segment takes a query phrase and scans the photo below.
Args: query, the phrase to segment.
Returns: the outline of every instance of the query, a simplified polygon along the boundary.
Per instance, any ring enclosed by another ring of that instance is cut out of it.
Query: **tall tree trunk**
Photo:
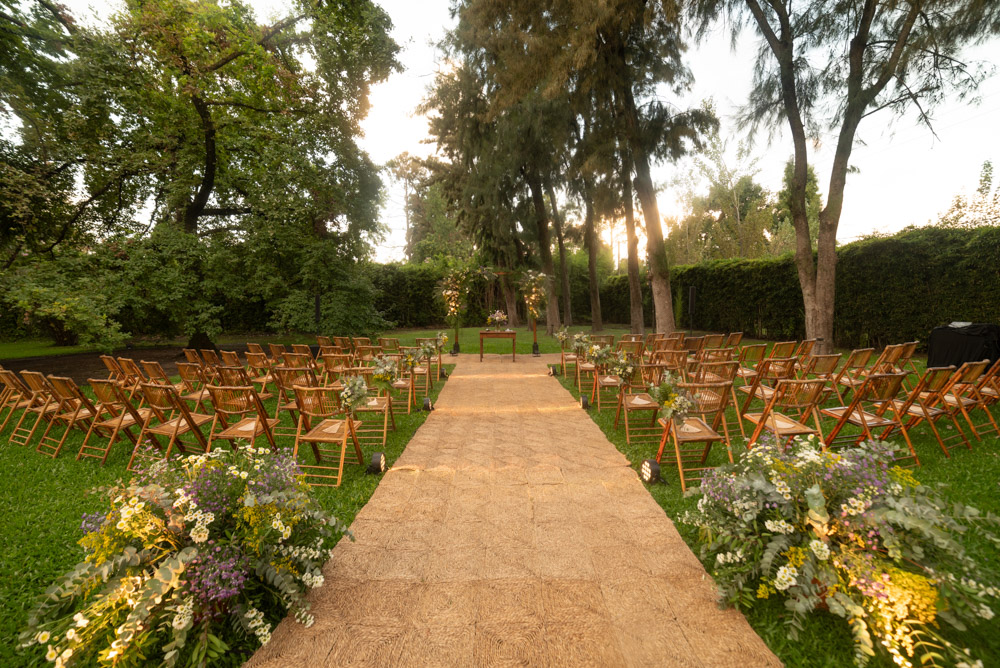
[[[642,209],[647,237],[647,252],[655,315],[655,323],[656,331],[662,333],[672,333],[675,327],[670,286],[669,270],[656,198],[650,174],[648,156],[639,128],[638,113],[630,86],[627,83],[619,88],[622,107],[625,133],[630,147],[636,175],[634,184]]]
[[[631,182],[631,159],[626,148],[622,156],[622,178],[623,200],[627,238],[627,269],[629,286],[630,308],[630,331],[634,334],[644,334],[645,330],[641,288],[639,276],[638,243],[635,227],[633,204],[633,192]]]
[[[529,166],[525,171],[525,177],[530,190],[536,218],[537,237],[542,265],[542,269],[546,276],[545,286],[546,296],[546,333],[552,336],[559,327],[559,309],[555,291],[555,274],[551,246],[548,217],[545,205],[541,181],[533,166]]]
[[[597,271],[597,259],[599,248],[596,230],[596,225],[591,196],[591,189],[589,180],[585,179],[585,245],[588,251],[588,267],[589,289],[591,309],[592,331],[597,332],[603,330],[603,320],[602,316]]]
[[[499,277],[500,279],[501,289],[506,307],[506,312],[508,316],[508,323],[509,327],[514,328],[521,325],[517,310],[517,303],[516,292],[511,281],[508,273],[504,270]]]
[[[563,325],[572,326],[571,294],[569,276],[566,260],[566,252],[564,240],[563,223],[558,207],[551,179],[547,179],[546,184],[547,193],[551,202],[553,221],[556,233],[559,251],[559,261],[561,280],[563,311]]]

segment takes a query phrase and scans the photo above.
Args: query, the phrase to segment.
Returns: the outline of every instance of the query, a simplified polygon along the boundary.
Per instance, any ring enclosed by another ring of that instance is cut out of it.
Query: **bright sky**
[[[874,231],[892,232],[911,224],[924,224],[947,208],[955,194],[974,191],[983,161],[1000,159],[1000,133],[995,130],[1000,111],[1000,75],[987,80],[980,89],[981,105],[954,102],[941,106],[933,117],[937,138],[910,115],[890,124],[891,117],[883,111],[864,120],[860,128],[851,163],[861,171],[849,177],[838,237],[844,243]],[[366,134],[361,143],[376,163],[383,163],[404,151],[420,156],[432,155],[435,146],[427,143],[427,123],[415,111],[437,71],[439,54],[434,46],[453,23],[449,15],[449,0],[381,0],[394,23],[393,36],[403,48],[400,59],[406,69],[372,90],[370,114],[363,126]],[[722,118],[722,135],[734,150],[739,138],[732,118],[736,108],[746,98],[752,74],[753,40],[743,38],[736,53],[730,50],[728,33],[721,28],[703,44],[691,50],[689,63],[695,78],[694,90],[682,106],[696,106],[702,99],[712,97]],[[787,135],[779,132],[769,146],[767,135],[758,137],[752,154],[759,158],[757,180],[772,191],[779,190],[784,164],[792,151]],[[382,217],[390,232],[375,254],[378,260],[402,259],[405,236],[402,189],[386,180],[388,189]],[[675,189],[669,184],[688,167],[681,165],[657,165],[652,176],[663,189],[658,198],[662,215],[681,214]],[[821,191],[825,194],[835,137],[828,136],[809,156],[819,178]],[[249,0],[261,17],[273,17],[285,3],[278,0]],[[997,62],[1000,51],[995,42],[972,53],[972,58]],[[68,0],[70,7],[80,16],[90,0]],[[107,15],[110,3],[101,3],[99,15]]]

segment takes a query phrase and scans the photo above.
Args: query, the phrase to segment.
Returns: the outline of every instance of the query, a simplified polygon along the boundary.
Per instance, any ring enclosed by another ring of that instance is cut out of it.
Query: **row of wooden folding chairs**
[[[234,448],[243,442],[253,445],[263,435],[273,451],[281,420],[269,417],[254,386],[206,386],[214,410],[210,413],[191,410],[174,386],[140,382],[144,406],[136,408],[121,382],[109,379],[90,379],[96,401],[91,401],[72,379],[25,371],[19,377],[11,371],[0,370],[0,432],[19,410],[20,414],[10,442],[27,446],[43,422],[47,423],[37,450],[56,458],[74,428],[86,434],[76,458],[95,457],[104,464],[115,442],[124,435],[133,445],[127,469],[134,470],[140,463],[169,457],[175,448],[182,453],[209,452],[216,440],[228,440]],[[297,458],[300,443],[311,443],[315,463],[302,465],[314,484],[340,484],[344,463],[353,457],[358,463],[362,462],[360,446],[364,441],[384,446],[388,428],[395,428],[389,397],[373,397],[349,419],[334,415],[340,411],[340,387],[295,385],[282,408],[293,415],[295,426],[288,432],[295,437],[294,451]],[[378,413],[384,416],[381,423],[368,427],[358,414]],[[104,447],[91,444],[95,434],[108,440]],[[340,444],[340,454],[333,458],[330,443]],[[353,452],[347,453],[348,439],[353,445]],[[202,428],[210,422],[207,436]],[[344,431],[334,438],[338,428]]]

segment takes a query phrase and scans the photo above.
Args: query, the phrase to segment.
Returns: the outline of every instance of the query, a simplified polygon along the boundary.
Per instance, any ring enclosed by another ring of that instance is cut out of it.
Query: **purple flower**
[[[85,534],[94,532],[99,530],[103,524],[106,517],[105,513],[97,512],[93,513],[84,513],[82,516],[81,529]]]

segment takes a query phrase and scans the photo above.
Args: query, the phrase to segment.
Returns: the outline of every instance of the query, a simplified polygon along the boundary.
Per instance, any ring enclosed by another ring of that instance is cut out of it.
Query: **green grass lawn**
[[[973,450],[955,449],[950,459],[946,457],[926,425],[920,425],[911,432],[911,438],[923,465],[913,472],[922,483],[942,486],[948,498],[1000,515],[1000,440],[993,434],[979,442],[972,440]],[[786,612],[780,598],[759,601],[747,614],[748,620],[769,646],[787,666],[842,668],[853,664],[851,635],[844,620],[829,613],[815,613],[807,617],[797,640],[790,639]],[[683,538],[695,553],[699,552],[697,529],[678,521],[685,511],[696,511],[697,497],[682,495],[677,471],[668,464],[665,452],[661,473],[666,482],[646,485],[651,494],[675,523]],[[946,627],[946,636],[961,647],[968,647],[987,666],[1000,666],[1000,635],[994,620],[962,634]],[[629,460],[637,471],[643,460],[655,457],[659,444],[626,444],[624,427],[614,428],[615,408],[613,404],[598,412],[595,406],[589,409],[590,416],[606,435]],[[967,535],[966,545],[981,564],[995,573],[1000,573],[1000,558],[993,544],[981,536]],[[715,446],[709,460],[712,465],[727,463],[724,446]],[[559,380],[578,400],[579,394],[570,369],[570,377],[559,376]],[[880,655],[868,665],[883,668],[894,665],[886,655]],[[732,443],[735,457],[745,450],[737,429]],[[735,413],[730,407],[729,418],[735,422]],[[710,572],[712,564],[706,560],[704,565]],[[940,429],[947,431],[943,421],[938,423]]]
[[[22,655],[16,650],[16,637],[25,624],[28,612],[34,601],[53,581],[83,559],[83,549],[76,543],[83,536],[80,526],[81,514],[106,509],[106,500],[93,490],[129,478],[126,468],[132,445],[125,439],[116,444],[104,468],[94,459],[74,460],[84,435],[78,431],[70,437],[57,459],[52,459],[34,451],[41,433],[37,433],[29,449],[8,443],[16,417],[0,435],[0,533],[3,539],[0,545],[0,667],[37,664],[42,656],[34,654]],[[347,465],[340,488],[317,487],[313,490],[324,507],[349,525],[374,492],[382,476],[367,475],[361,466]],[[389,433],[385,452],[390,465],[396,460],[419,426],[425,421],[427,414],[416,409],[411,415],[395,413],[397,431]],[[237,646],[231,655],[235,666],[246,659],[239,649],[253,651],[253,646]],[[292,436],[281,436],[276,438],[279,447],[292,447],[294,440]],[[444,379],[436,384],[431,396],[435,401],[444,383]],[[272,415],[277,400],[272,399],[264,404]],[[363,453],[369,457],[376,449],[363,445]],[[282,413],[283,427],[289,427],[288,413]],[[227,447],[228,441],[216,441],[222,447]]]

